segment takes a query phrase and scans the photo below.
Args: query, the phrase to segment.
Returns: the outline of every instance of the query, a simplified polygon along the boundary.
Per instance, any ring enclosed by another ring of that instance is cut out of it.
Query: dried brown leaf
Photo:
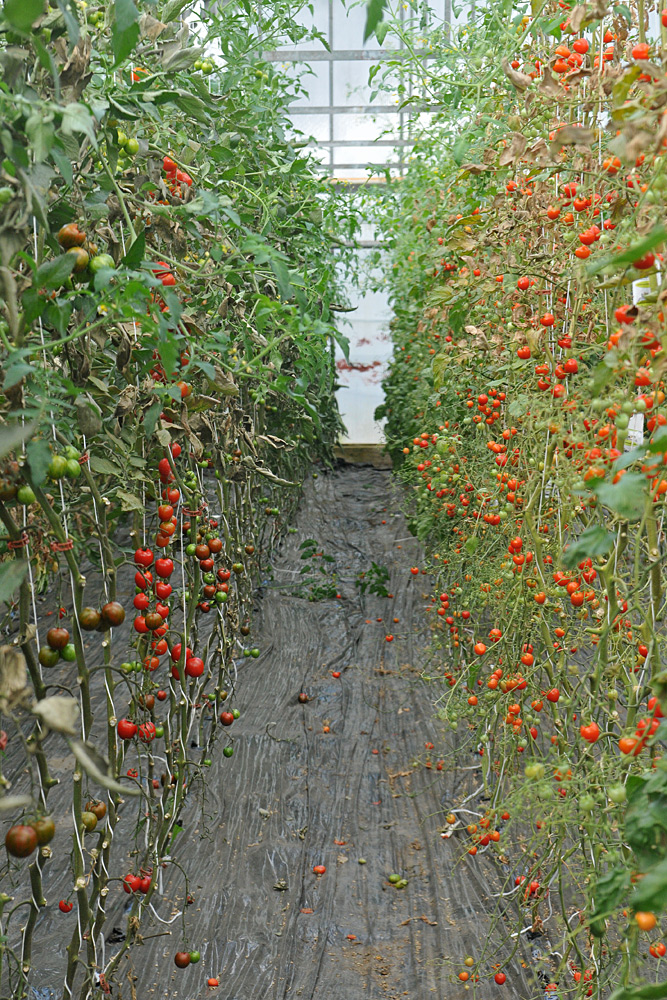
[[[526,147],[526,138],[520,133],[516,132],[512,134],[510,145],[503,150],[500,155],[498,160],[499,166],[505,166],[516,162],[522,155]]]
[[[510,81],[518,91],[522,92],[529,88],[533,83],[533,79],[528,75],[514,69],[512,67],[506,58],[502,63],[503,70]]]

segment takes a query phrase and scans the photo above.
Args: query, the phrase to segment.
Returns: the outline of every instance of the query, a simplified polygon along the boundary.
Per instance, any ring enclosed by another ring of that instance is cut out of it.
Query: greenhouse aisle
[[[308,483],[295,534],[289,536],[276,560],[273,579],[260,596],[252,638],[263,651],[258,661],[243,661],[236,701],[243,715],[234,726],[235,757],[214,764],[204,818],[184,817],[192,855],[187,863],[194,902],[188,909],[189,943],[201,951],[202,963],[183,972],[173,968],[171,936],[148,940],[135,959],[137,984],[160,996],[206,996],[206,976],[220,977],[215,995],[228,1000],[296,997],[343,1000],[464,996],[456,975],[466,954],[479,955],[486,941],[486,895],[495,876],[464,854],[463,840],[442,840],[443,803],[461,799],[478,776],[473,769],[458,775],[450,770],[424,767],[431,739],[438,745],[430,694],[421,681],[427,578],[409,573],[418,562],[418,549],[393,498],[390,474],[367,467],[346,467]],[[317,540],[317,551],[333,556],[340,598],[311,601],[290,593],[304,563],[299,546],[307,539]],[[389,569],[391,598],[360,594],[354,580],[374,562]],[[395,872],[409,881],[403,890],[388,883],[388,875]],[[312,870],[324,864],[327,873],[317,877]],[[299,692],[308,694],[308,704],[298,703]],[[504,996],[516,995],[508,980]]]

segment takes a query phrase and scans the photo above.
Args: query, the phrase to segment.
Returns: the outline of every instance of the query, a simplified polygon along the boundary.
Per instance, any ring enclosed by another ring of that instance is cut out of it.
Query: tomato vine
[[[438,713],[457,741],[442,760],[460,766],[464,754],[477,756],[487,803],[446,801],[443,835],[458,846],[461,867],[491,857],[504,882],[497,913],[514,917],[501,955],[486,945],[459,975],[464,956],[451,958],[452,974],[476,989],[494,975],[498,986],[510,979],[522,934],[542,942],[532,973],[536,996],[545,989],[585,996],[656,997],[665,992],[664,912],[667,899],[665,722],[664,618],[665,386],[664,72],[667,14],[644,5],[545,3],[528,6],[493,3],[476,10],[465,25],[432,27],[385,9],[382,33],[395,32],[409,55],[374,71],[376,81],[396,76],[416,141],[407,175],[374,201],[377,224],[392,253],[386,276],[394,308],[394,354],[385,384],[388,447],[411,494],[409,513],[439,587],[430,604],[435,662],[439,663]]]
[[[288,138],[287,105],[300,86],[261,53],[307,36],[293,6],[279,0],[263,10],[245,3],[216,12],[176,0],[157,3],[7,0],[0,21],[1,212],[0,239],[0,618],[7,643],[0,648],[0,706],[3,716],[0,812],[8,821],[4,891],[0,897],[0,980],[7,995],[25,996],[35,977],[33,950],[43,912],[56,909],[72,933],[62,970],[65,997],[108,994],[146,919],[165,922],[163,871],[181,873],[188,897],[188,871],[178,860],[178,837],[189,799],[204,787],[214,751],[233,756],[237,669],[243,657],[257,658],[250,622],[253,584],[298,499],[300,483],[314,459],[328,463],[341,426],[334,399],[334,370],[335,310],[343,307],[332,246],[343,212],[298,142]],[[120,946],[105,949],[106,911],[118,892],[132,896]],[[175,928],[178,969],[200,960],[183,911]],[[59,903],[50,898],[50,869],[71,851],[70,889]],[[59,830],[50,817],[53,799],[71,824]]]

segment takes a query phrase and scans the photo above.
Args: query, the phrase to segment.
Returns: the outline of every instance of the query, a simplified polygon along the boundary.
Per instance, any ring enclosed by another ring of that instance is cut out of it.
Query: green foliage
[[[355,586],[357,586],[363,595],[367,591],[380,597],[389,597],[389,592],[387,587],[390,577],[389,571],[386,566],[378,564],[372,561],[370,569],[359,574],[355,582]]]

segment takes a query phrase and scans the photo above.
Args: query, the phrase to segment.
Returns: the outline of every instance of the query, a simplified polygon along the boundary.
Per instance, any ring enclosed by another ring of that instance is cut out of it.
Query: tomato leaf
[[[284,262],[276,257],[271,257],[270,264],[272,269],[276,277],[280,294],[283,301],[288,301],[292,296],[292,291],[290,281],[290,274],[289,270]]]
[[[9,600],[22,583],[28,571],[28,564],[27,560],[11,559],[0,564],[0,604]]]
[[[593,920],[604,918],[619,905],[630,884],[630,872],[622,868],[614,868],[599,879],[594,890],[595,908],[592,916]]]
[[[120,262],[128,267],[134,269],[138,268],[144,260],[146,245],[145,230],[143,230],[134,241],[129,248],[126,254]]]
[[[121,501],[121,506],[123,511],[130,511],[135,510],[140,511],[144,511],[144,504],[142,503],[140,498],[123,490],[117,490],[116,493],[117,498]]]
[[[602,504],[626,519],[632,521],[640,519],[644,510],[645,502],[645,494],[644,490],[646,483],[645,477],[637,473],[626,473],[617,484],[603,483],[597,486],[595,490],[599,500]]]
[[[614,546],[615,535],[598,525],[587,527],[576,540],[563,551],[561,562],[567,568],[572,568],[584,559],[603,554],[609,551]]]
[[[44,4],[43,0],[5,0],[3,11],[4,16],[9,23],[18,31],[27,31],[32,25],[44,12]]]
[[[161,19],[163,23],[168,23],[177,19],[185,7],[192,3],[192,0],[168,0],[161,15]]]
[[[112,28],[111,46],[114,56],[114,69],[131,53],[139,38],[140,28],[138,21],[139,14],[132,0],[115,0],[114,7],[114,17]]]
[[[368,0],[367,7],[366,20],[363,38],[364,43],[371,37],[380,23],[383,19],[386,6],[387,0]]]
[[[98,455],[91,455],[89,462],[89,464],[91,471],[104,475],[121,475],[121,469],[114,463]]]
[[[640,880],[630,901],[632,906],[636,910],[661,911],[667,902],[667,857],[646,872]]]
[[[42,484],[46,481],[47,470],[51,460],[51,451],[47,441],[41,438],[29,442],[26,448],[26,454],[32,480],[37,486]]]
[[[667,229],[661,225],[656,225],[646,237],[630,247],[619,255],[610,255],[586,266],[587,275],[593,275],[609,268],[614,269],[632,263],[657,246],[664,242],[667,237]]]
[[[667,981],[655,984],[650,984],[635,988],[619,987],[610,995],[609,1000],[663,1000],[667,995]]]
[[[6,369],[3,385],[5,391],[18,384],[22,378],[31,374],[35,371],[34,367],[21,360],[13,360]]]
[[[79,740],[68,740],[69,747],[82,768],[93,781],[110,791],[115,792],[124,796],[141,794],[141,789],[133,785],[121,784],[109,773],[109,764],[105,757],[90,744]]]
[[[35,275],[34,284],[38,287],[48,289],[55,289],[60,288],[72,272],[76,261],[76,254],[64,253],[59,256],[41,265],[38,269]]]
[[[2,425],[0,428],[0,460],[8,454],[13,451],[25,440],[30,437],[36,426],[34,422],[22,425],[16,424]]]

